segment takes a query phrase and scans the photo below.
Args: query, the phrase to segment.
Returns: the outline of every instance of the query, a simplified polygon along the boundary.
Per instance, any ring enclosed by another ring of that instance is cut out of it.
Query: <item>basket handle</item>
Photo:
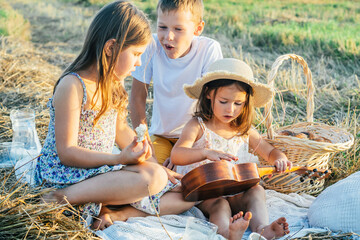
[[[306,77],[307,85],[307,122],[313,122],[314,104],[314,86],[312,80],[312,75],[310,70],[305,60],[301,57],[297,55],[293,54],[287,54],[281,56],[277,58],[273,64],[270,72],[267,77],[268,84],[272,89],[274,86],[274,80],[277,74],[278,70],[280,66],[285,60],[290,59],[296,60],[303,67],[303,71]],[[267,130],[267,135],[268,139],[274,139],[274,132],[272,124],[273,122],[273,118],[271,109],[272,109],[274,98],[265,106],[264,113],[266,117],[266,121],[265,123]]]

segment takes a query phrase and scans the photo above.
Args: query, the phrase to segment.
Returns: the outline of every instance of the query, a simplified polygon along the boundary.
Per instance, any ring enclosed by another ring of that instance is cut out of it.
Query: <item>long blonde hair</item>
[[[99,92],[102,103],[100,110],[94,120],[94,126],[102,115],[106,113],[111,108],[115,108],[125,118],[127,114],[128,95],[122,84],[118,81],[114,81],[114,68],[120,53],[130,46],[144,45],[150,42],[151,34],[150,24],[145,14],[130,2],[119,0],[105,6],[97,13],[89,27],[81,52],[75,60],[69,65],[55,84],[54,91],[60,80],[65,76],[72,72],[76,72],[89,68],[92,64],[96,64],[98,74],[97,79],[98,79],[95,94]],[[110,61],[108,61],[105,52],[105,43],[111,39],[115,39],[116,43],[112,49]],[[94,96],[91,102],[94,107]]]

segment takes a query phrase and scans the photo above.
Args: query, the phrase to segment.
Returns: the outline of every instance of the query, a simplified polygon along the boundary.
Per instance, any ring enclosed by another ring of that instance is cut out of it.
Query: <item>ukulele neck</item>
[[[267,175],[268,175],[272,174],[277,173],[276,168],[275,166],[270,166],[272,167],[258,167],[258,172],[260,177]],[[298,166],[294,166],[290,169],[292,170],[286,169],[287,170],[283,173],[287,173],[294,172],[302,168],[303,167]]]

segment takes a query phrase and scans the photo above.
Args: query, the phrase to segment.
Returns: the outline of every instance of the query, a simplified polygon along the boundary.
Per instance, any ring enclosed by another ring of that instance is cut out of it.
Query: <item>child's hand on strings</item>
[[[126,148],[125,147],[121,153],[121,159],[124,160],[120,163],[122,164],[137,164],[145,161],[152,155],[150,146],[149,145],[146,139],[142,142],[137,142],[137,137],[134,137],[134,139]],[[141,144],[144,145],[140,149]]]
[[[277,172],[283,173],[284,172],[288,169],[290,170],[292,167],[292,162],[289,161],[285,155],[284,156],[280,158],[275,160],[274,163],[274,164],[276,168]]]
[[[268,156],[268,161],[274,165],[275,165],[277,173],[282,173],[286,171],[288,169],[290,170],[292,167],[292,162],[288,160],[287,156],[281,151],[275,148],[273,148],[270,152]],[[267,177],[271,177],[271,174],[270,176]]]
[[[223,160],[230,161],[235,161],[239,159],[235,156],[231,154],[230,154],[220,151],[209,149],[204,149],[205,157],[205,159],[208,159],[212,161],[219,161]]]

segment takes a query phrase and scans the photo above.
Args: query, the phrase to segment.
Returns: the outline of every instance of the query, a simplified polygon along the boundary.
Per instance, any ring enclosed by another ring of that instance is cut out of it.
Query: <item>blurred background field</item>
[[[216,39],[220,42],[225,57],[235,57],[245,61],[252,67],[257,78],[262,82],[266,82],[266,77],[275,59],[282,54],[294,53],[303,57],[312,71],[315,88],[315,108],[314,117],[315,121],[343,128],[354,135],[355,143],[349,150],[330,156],[332,176],[326,180],[326,187],[360,169],[359,157],[360,153],[359,141],[360,105],[360,1],[302,0],[269,0],[205,0],[205,30],[203,35]],[[51,97],[53,85],[65,67],[73,60],[80,49],[87,28],[94,14],[101,6],[110,1],[90,0],[0,0],[0,142],[11,141],[12,132],[9,113],[12,108],[29,106],[35,109],[37,131],[42,143],[45,139],[49,117],[46,102]],[[300,67],[296,63],[289,61],[280,68],[275,84],[277,91],[273,112],[275,119],[275,128],[306,120],[306,83]],[[149,17],[156,32],[156,0],[133,0]],[[3,193],[12,192],[11,188],[6,188],[3,180],[1,202],[4,197]],[[151,96],[149,95],[147,113],[151,114]],[[132,83],[128,78],[125,86],[128,91]],[[265,126],[259,125],[259,131],[266,131]],[[261,118],[261,112],[259,112],[258,124]]]
[[[212,0],[205,0],[205,21],[207,26],[205,32],[206,34],[223,35],[230,40],[248,38],[248,44],[260,47],[262,50],[275,51],[286,51],[298,48],[304,51],[313,51],[320,54],[328,56],[335,56],[345,59],[353,59],[360,54],[359,44],[360,40],[359,31],[360,9],[358,1],[336,1],[316,0],[312,1],[306,0],[292,0],[288,1],[276,0],[267,1],[261,0],[228,0],[224,1]],[[139,1],[138,5],[155,20],[156,14],[155,8],[157,0],[150,0],[148,1]]]

